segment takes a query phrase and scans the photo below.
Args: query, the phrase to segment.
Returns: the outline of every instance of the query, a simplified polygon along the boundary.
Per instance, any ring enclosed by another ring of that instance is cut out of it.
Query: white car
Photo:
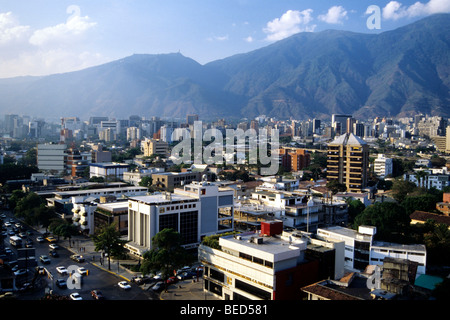
[[[86,275],[87,273],[87,269],[83,267],[79,267],[77,270],[77,272],[81,275]]]
[[[55,244],[50,244],[49,246],[50,248],[55,250],[59,248],[59,246]]]
[[[83,300],[79,293],[75,292],[76,293],[73,293],[69,295],[72,300]]]
[[[9,222],[5,222],[4,225],[6,227],[10,227],[11,225],[11,223]]]
[[[127,281],[122,281],[117,284],[123,289],[126,290],[131,289],[131,287],[128,283]]]
[[[61,274],[63,274],[63,275],[68,273],[68,270],[63,266],[59,266],[57,267],[56,268],[57,272]]]

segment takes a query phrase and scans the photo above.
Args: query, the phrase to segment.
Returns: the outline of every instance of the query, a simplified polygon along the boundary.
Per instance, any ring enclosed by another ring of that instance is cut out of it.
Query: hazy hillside
[[[252,117],[263,114],[280,118],[292,117],[303,119],[314,117],[328,119],[332,113],[352,114],[356,117],[411,115],[419,112],[450,117],[450,32],[450,14],[432,16],[396,30],[374,35],[331,30],[312,33],[300,33],[258,50],[201,65],[195,61],[180,54],[148,55],[135,55],[103,65],[79,71],[42,77],[25,77],[0,80],[0,113],[14,113],[45,116],[78,116],[82,118],[98,115],[126,118],[131,114],[138,114],[143,116],[182,117],[189,113],[198,113],[201,118],[236,117]]]

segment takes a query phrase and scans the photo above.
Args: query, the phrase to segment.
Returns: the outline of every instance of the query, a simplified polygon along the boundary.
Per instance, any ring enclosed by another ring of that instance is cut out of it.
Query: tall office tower
[[[320,132],[321,120],[317,119],[313,119],[313,133],[316,134],[320,134]]]
[[[335,131],[336,135],[341,135],[347,133],[347,119],[348,119],[353,117],[350,115],[346,115],[332,114],[331,126],[332,126]]]
[[[367,185],[368,180],[369,156],[369,148],[366,142],[352,133],[347,133],[338,137],[328,145],[327,174],[328,181],[336,180],[340,183],[345,184],[348,192],[361,192]]]

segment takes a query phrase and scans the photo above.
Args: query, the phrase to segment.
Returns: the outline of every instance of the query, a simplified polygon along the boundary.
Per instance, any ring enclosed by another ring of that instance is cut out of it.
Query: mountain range
[[[361,119],[379,116],[400,117],[422,113],[450,118],[450,14],[437,14],[397,29],[376,34],[367,34],[333,30],[317,32],[302,32],[257,50],[214,61],[203,65],[179,53],[161,54],[137,54],[105,64],[78,71],[38,77],[23,77],[0,79],[0,113],[28,114],[43,117],[64,117],[77,116],[84,119],[94,116],[107,116],[122,119],[133,115],[183,118],[188,114],[198,114],[201,119],[236,118],[252,118],[262,114],[280,119],[294,118],[299,119],[317,118],[329,120],[332,114],[349,114]]]

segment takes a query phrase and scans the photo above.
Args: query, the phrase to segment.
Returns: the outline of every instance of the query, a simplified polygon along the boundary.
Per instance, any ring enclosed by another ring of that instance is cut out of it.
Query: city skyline
[[[264,1],[245,0],[227,1],[194,1],[190,2],[172,1],[166,2],[142,1],[127,2],[123,1],[27,1],[26,5],[22,2],[0,1],[0,78],[33,75],[44,75],[74,71],[116,60],[137,53],[154,54],[180,52],[202,64],[237,54],[255,50],[299,32],[318,32],[328,29],[336,29],[364,33],[379,33],[400,27],[432,14],[450,12],[450,4],[448,0],[396,1],[380,0],[367,2],[345,1]],[[369,18],[376,12],[368,10],[372,5],[381,10],[378,28],[369,29]]]

